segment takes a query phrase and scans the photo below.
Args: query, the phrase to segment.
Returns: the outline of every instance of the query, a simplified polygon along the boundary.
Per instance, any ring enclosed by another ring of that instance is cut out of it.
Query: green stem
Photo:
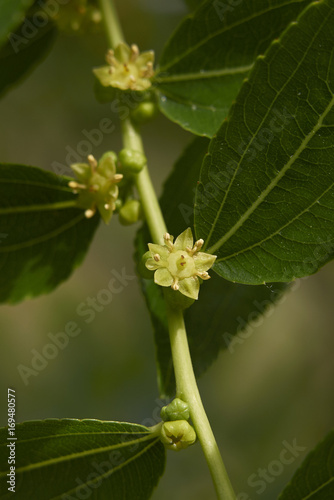
[[[135,182],[140,198],[144,214],[154,243],[161,244],[163,235],[167,232],[167,230],[163,216],[155,192],[149,173],[147,165],[135,177]],[[129,118],[122,121],[122,125],[123,139],[124,147],[136,150],[144,154],[144,150],[141,138],[138,129],[134,125]]]
[[[200,441],[215,487],[218,499],[225,500],[235,500],[235,495],[227,473],[208,419],[205,412],[201,399],[193,370],[182,311],[168,306],[168,320],[171,346],[177,389],[177,396],[188,403],[191,418],[199,441]]]
[[[115,7],[113,2],[109,0],[99,0],[100,9],[103,15],[103,19],[108,40],[111,48],[115,48],[118,44],[124,41],[124,37]]]
[[[170,307],[166,300],[170,338],[177,388],[177,395],[188,403],[192,421],[207,461],[219,500],[235,500],[235,495],[232,488],[209,422],[202,404],[193,370],[182,311]],[[166,230],[166,226],[154,188],[152,184],[147,166],[145,166],[141,172],[135,176],[135,181],[145,216],[154,243],[162,243],[162,237]],[[113,46],[123,40],[118,18],[112,0],[100,0],[101,9],[104,16],[108,38]],[[143,144],[138,129],[129,118],[122,120],[122,130],[124,147],[136,150],[144,154]]]

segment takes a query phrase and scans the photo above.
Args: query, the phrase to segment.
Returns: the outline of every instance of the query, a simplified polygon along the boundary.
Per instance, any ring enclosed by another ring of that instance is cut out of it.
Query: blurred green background
[[[17,420],[72,417],[136,422],[151,425],[157,421],[161,404],[158,398],[151,325],[137,281],[133,279],[89,325],[76,314],[76,306],[107,286],[112,269],[134,276],[133,239],[138,226],[123,228],[114,217],[109,227],[101,224],[84,264],[52,294],[14,306],[1,306],[0,326],[2,342],[0,372],[2,401],[6,398],[7,387],[15,388],[17,397]],[[316,275],[300,281],[298,285],[243,343],[236,344],[234,352],[224,351],[199,384],[203,399],[233,484],[241,499],[275,499],[302,459],[332,427],[334,419],[333,307],[334,267],[333,262]],[[102,31],[82,37],[62,33],[48,57],[28,78],[1,101],[1,161],[34,165],[50,170],[54,161],[64,164],[68,146],[74,149],[84,137],[82,131],[96,129],[100,120],[109,116],[116,124],[116,131],[104,137],[103,143],[93,151],[96,158],[107,149],[118,149],[121,143],[117,118],[110,115],[109,106],[97,103],[94,97],[91,68],[102,64],[107,46]],[[138,44],[141,50],[154,48],[158,56],[165,41],[186,11],[184,1],[122,0],[118,5],[127,41]],[[180,454],[168,453],[166,472],[152,498],[169,500],[172,488],[174,500],[189,498],[195,500],[215,498],[207,467],[198,444]],[[192,136],[160,115],[157,120],[143,129],[144,141],[155,186],[159,194],[172,165]],[[82,330],[37,377],[30,377],[26,387],[16,369],[19,364],[30,366],[32,348],[40,352],[49,340],[47,334],[61,332],[68,321],[75,321]],[[296,460],[268,482],[263,492],[248,483],[250,476],[278,459],[285,440],[292,445],[294,439],[304,449]],[[1,426],[6,424],[5,410],[1,415]]]

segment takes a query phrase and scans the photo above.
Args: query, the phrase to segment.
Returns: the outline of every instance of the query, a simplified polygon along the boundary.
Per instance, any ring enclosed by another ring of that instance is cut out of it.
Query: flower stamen
[[[171,286],[172,289],[176,291],[179,290],[178,278],[174,278],[174,280]]]
[[[94,172],[96,170],[98,163],[94,156],[91,153],[87,158],[88,162]]]
[[[96,211],[95,209],[87,209],[85,212],[85,217],[88,218],[88,219],[93,217]]]

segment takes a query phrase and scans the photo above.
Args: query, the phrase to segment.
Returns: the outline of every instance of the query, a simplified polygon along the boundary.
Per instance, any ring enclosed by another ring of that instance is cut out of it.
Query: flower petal
[[[194,255],[194,260],[196,269],[201,272],[206,271],[212,267],[216,259],[216,257],[217,256],[202,252],[199,252]]]
[[[115,158],[115,154],[112,152],[107,152],[109,153],[105,153],[99,161],[97,169],[98,173],[107,178],[110,179],[113,177],[116,172]]]
[[[104,202],[99,202],[101,203],[97,203],[97,207],[101,216],[103,220],[106,224],[109,224],[111,218],[113,213],[113,209],[111,204],[109,205],[108,206],[107,204],[108,208],[106,208],[106,205]]]
[[[139,55],[136,60],[136,66],[141,69],[146,67],[148,62],[154,63],[154,51],[150,50],[151,51],[146,51],[140,54]]]
[[[199,289],[199,281],[197,277],[196,276],[194,277],[186,278],[180,281],[179,282],[179,292],[186,296],[196,300],[198,299]]]
[[[173,282],[174,281],[172,276],[168,270],[167,268],[160,268],[158,269],[157,269],[154,275],[154,282],[160,286],[169,287]]]
[[[120,43],[119,43],[115,49],[114,54],[116,59],[122,63],[128,63],[130,59],[131,51],[131,49],[126,43],[122,42]]]
[[[103,66],[101,67],[95,68],[94,67],[93,72],[101,84],[101,85],[106,87],[110,86],[114,86],[113,83],[113,79],[111,74],[110,73],[110,66]]]
[[[154,254],[158,254],[160,256],[162,260],[166,260],[167,259],[169,255],[169,251],[167,247],[162,245],[155,244],[149,243],[148,245],[149,249],[152,253],[154,256]]]
[[[193,246],[193,237],[192,233],[191,228],[188,228],[178,236],[175,241],[174,246],[175,250],[184,250],[188,247],[192,248]]]
[[[92,170],[89,164],[80,163],[76,163],[71,165],[71,169],[75,172],[77,179],[84,183],[88,182],[90,178],[92,175]]]
[[[147,261],[145,263],[146,268],[152,271],[155,270],[156,270],[160,267],[158,263],[153,259],[147,259]]]

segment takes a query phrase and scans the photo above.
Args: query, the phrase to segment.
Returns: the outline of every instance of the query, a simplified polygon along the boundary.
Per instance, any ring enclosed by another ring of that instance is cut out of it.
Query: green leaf
[[[269,315],[272,308],[288,285],[282,283],[263,286],[250,286],[231,283],[210,272],[212,278],[204,282],[200,288],[199,300],[185,311],[185,319],[193,364],[196,376],[200,376],[216,358],[220,350],[229,346],[230,352],[234,352],[238,344],[244,341],[233,337],[247,328],[247,336],[254,330],[253,321],[258,324],[260,315]],[[177,162],[173,171],[164,186],[161,204],[169,231],[176,237],[187,227],[193,225],[193,198],[203,158],[207,152],[209,140],[205,138],[197,138],[191,144]],[[143,290],[152,321],[155,339],[159,390],[162,397],[175,394],[175,382],[168,331],[166,309],[161,287],[155,285],[152,280],[141,280]],[[136,243],[137,251],[137,259],[147,251],[147,244],[150,240],[146,226],[138,232]]]
[[[157,74],[155,79],[160,109],[168,118],[194,133],[211,137],[215,134],[222,123],[244,79],[248,74],[254,63],[256,56],[263,53],[273,39],[280,35],[283,29],[309,4],[311,0],[261,0],[229,2],[207,0],[195,12],[184,19],[167,43],[162,54]]]
[[[84,211],[75,207],[76,197],[68,186],[69,178],[58,176],[35,167],[16,165],[0,164],[0,262],[1,278],[0,289],[0,302],[15,302],[49,292],[67,278],[83,259],[99,222],[99,217],[95,216],[91,219],[85,218]]]
[[[45,58],[55,39],[57,31],[53,22],[49,19],[47,24],[37,30],[35,35],[29,39],[22,37],[21,32],[21,26],[16,32],[11,34],[11,38],[0,50],[0,96],[6,92],[12,86],[18,83],[21,79],[29,74],[33,70],[35,65]]]
[[[0,47],[6,40],[11,31],[15,30],[18,25],[22,22],[25,13],[34,2],[34,0],[1,0],[0,15]]]
[[[135,424],[94,420],[56,419],[50,419],[43,421],[31,421],[16,425],[15,458],[16,487],[14,496],[8,489],[8,459],[9,453],[8,428],[0,428],[0,481],[3,500],[14,497],[18,500],[32,499],[37,500],[73,500],[79,498],[89,498],[95,500],[123,499],[128,500],[145,500],[149,498],[164,470],[165,458],[165,450],[157,435],[144,426]]]
[[[249,79],[244,84],[228,118],[210,144],[210,153],[204,161],[196,196],[195,219],[196,234],[205,240],[205,250],[218,256],[214,270],[228,280],[249,284],[259,284],[270,281],[289,281],[312,274],[332,258],[334,253],[334,59],[334,0],[324,0],[312,4],[285,32],[280,39],[273,43],[264,57],[259,57]]]
[[[265,318],[271,315],[276,304],[281,298],[284,292],[289,286],[285,283],[274,283],[259,286],[243,285],[229,282],[211,272],[211,279],[201,286],[199,300],[185,312],[185,319],[191,355],[193,361],[196,377],[205,372],[216,359],[220,351],[227,348],[232,355],[245,340],[252,335],[258,326],[262,324],[261,315]]]
[[[334,498],[334,431],[331,431],[323,441],[319,443],[315,449],[309,453],[299,469],[297,470],[288,486],[287,486],[279,497],[279,500],[330,500]]]

